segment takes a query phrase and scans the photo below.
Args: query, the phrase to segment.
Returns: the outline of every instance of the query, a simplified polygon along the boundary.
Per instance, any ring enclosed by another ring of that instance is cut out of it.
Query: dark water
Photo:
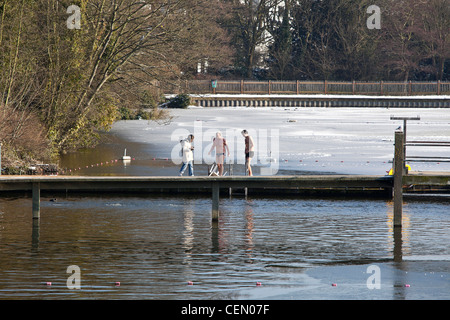
[[[222,199],[219,225],[212,225],[210,218],[211,203],[209,198],[182,198],[147,196],[102,197],[60,196],[56,200],[50,196],[42,198],[40,222],[34,224],[31,217],[31,202],[29,198],[16,197],[0,198],[0,299],[422,299],[450,299],[449,202],[410,202],[405,205],[404,226],[400,239],[394,239],[391,203],[384,201],[358,200],[282,199],[240,198]],[[373,264],[380,268],[381,289],[368,289],[366,282],[370,275],[366,269]],[[69,289],[67,268],[73,265],[80,267],[81,289]],[[400,254],[402,262],[393,262]]]

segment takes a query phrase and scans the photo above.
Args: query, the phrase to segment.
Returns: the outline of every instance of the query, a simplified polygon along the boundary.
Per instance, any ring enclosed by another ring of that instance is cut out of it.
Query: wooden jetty
[[[308,194],[350,196],[355,192],[361,195],[371,197],[375,195],[391,198],[394,190],[394,203],[401,208],[395,210],[396,225],[401,225],[401,217],[402,193],[405,185],[417,184],[422,186],[426,185],[445,186],[450,187],[450,174],[439,174],[427,175],[423,174],[406,175],[401,178],[396,198],[395,194],[396,190],[395,176],[349,175],[316,175],[294,176],[235,176],[213,177],[206,176],[186,177],[147,177],[119,176],[115,177],[107,176],[0,176],[0,194],[10,191],[27,191],[32,193],[32,210],[34,219],[40,218],[40,199],[41,191],[52,192],[65,192],[116,193],[195,192],[208,192],[212,197],[212,220],[217,221],[219,217],[219,206],[220,190],[227,190],[231,188],[248,188],[250,194],[266,193],[275,193],[299,195]]]
[[[108,193],[143,193],[168,192],[172,193],[183,192],[212,192],[212,219],[217,221],[219,213],[219,198],[221,189],[227,190],[231,188],[247,188],[254,194],[261,192],[270,193],[276,191],[283,193],[299,194],[313,190],[320,194],[340,191],[346,194],[350,194],[355,191],[366,193],[382,193],[385,197],[393,187],[392,177],[384,176],[316,175],[312,176],[233,176],[213,177],[207,176],[185,177],[145,177],[121,176],[117,177],[103,176],[0,176],[0,192],[9,191],[31,191],[33,200],[33,218],[39,218],[40,190],[50,192],[66,192],[71,191],[75,192]]]

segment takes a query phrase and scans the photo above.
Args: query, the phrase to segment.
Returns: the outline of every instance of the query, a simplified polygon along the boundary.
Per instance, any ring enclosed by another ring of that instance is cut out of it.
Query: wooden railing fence
[[[404,82],[384,81],[365,82],[355,81],[348,82],[334,81],[277,81],[273,80],[263,81],[235,80],[218,80],[214,81],[206,80],[188,80],[180,82],[176,85],[164,85],[163,91],[167,94],[189,93],[190,94],[298,94],[336,94],[359,95],[444,95],[450,94],[450,82],[435,81],[433,82],[424,82],[408,81]]]

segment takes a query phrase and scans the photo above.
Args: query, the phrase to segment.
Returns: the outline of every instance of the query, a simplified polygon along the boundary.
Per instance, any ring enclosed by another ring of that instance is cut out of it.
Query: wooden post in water
[[[395,132],[395,143],[394,166],[394,188],[393,192],[394,200],[394,227],[402,227],[402,211],[403,197],[402,190],[403,186],[404,162],[404,132],[399,130]]]
[[[219,190],[220,192],[219,183],[217,182],[213,182],[212,185],[212,221],[218,221],[219,217]]]
[[[40,217],[40,186],[39,182],[33,182],[32,185],[32,215],[33,219],[39,219]]]
[[[420,120],[420,116],[412,117],[400,117],[392,116],[391,115],[390,120],[403,120],[403,160],[405,160],[406,156],[406,146],[407,122],[409,120]],[[405,165],[403,165],[405,171]]]

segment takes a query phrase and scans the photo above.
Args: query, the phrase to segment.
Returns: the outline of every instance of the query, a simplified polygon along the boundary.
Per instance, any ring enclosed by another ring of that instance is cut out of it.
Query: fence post
[[[327,94],[327,80],[324,80],[324,93]]]
[[[244,92],[244,80],[241,80],[240,83],[240,93],[243,94]]]
[[[211,80],[211,85],[214,96],[216,93],[216,89],[218,82],[218,80]]]
[[[356,83],[353,79],[352,84],[352,94],[355,95]]]
[[[408,84],[408,95],[412,95],[412,81],[410,80]]]
[[[270,96],[271,92],[271,80],[268,80],[268,93]]]
[[[440,91],[441,86],[441,82],[439,79],[437,82],[437,95],[440,95],[441,89]]]
[[[296,83],[296,93],[298,96],[299,92],[299,80],[297,80]]]
[[[394,165],[394,186],[393,190],[394,202],[394,214],[393,223],[394,227],[402,227],[402,212],[403,196],[402,192],[403,184],[404,162],[404,132],[398,129],[395,133],[395,142]]]
[[[383,95],[384,83],[383,81],[380,81],[380,94]]]

